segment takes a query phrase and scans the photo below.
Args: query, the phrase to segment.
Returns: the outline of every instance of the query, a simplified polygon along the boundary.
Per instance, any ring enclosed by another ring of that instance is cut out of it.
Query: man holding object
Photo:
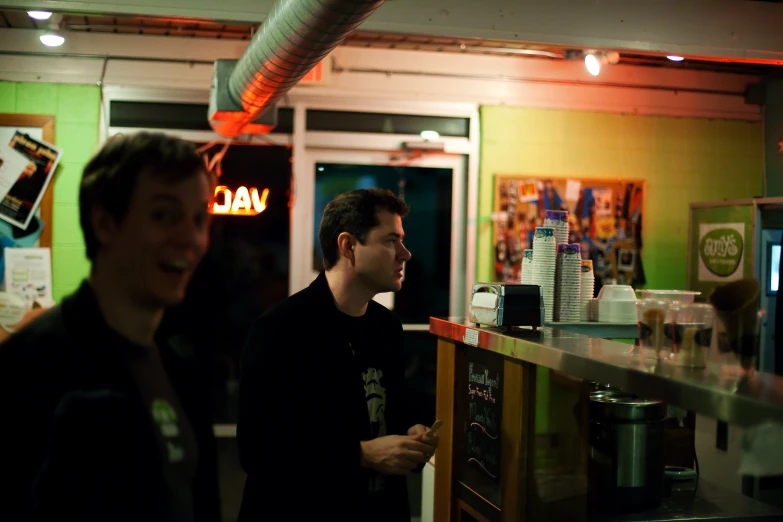
[[[248,475],[240,516],[242,522],[265,520],[272,514],[283,515],[292,520],[317,520],[327,515],[340,515],[344,520],[411,521],[405,475],[423,465],[435,451],[438,436],[427,434],[428,428],[409,420],[402,388],[404,373],[402,326],[394,314],[373,300],[375,294],[401,290],[404,265],[412,256],[403,243],[402,220],[409,207],[389,191],[368,188],[341,194],[326,206],[318,233],[325,269],[309,287],[288,298],[260,317],[251,331],[242,356],[238,434],[240,460]],[[281,504],[283,498],[299,498],[296,504]]]

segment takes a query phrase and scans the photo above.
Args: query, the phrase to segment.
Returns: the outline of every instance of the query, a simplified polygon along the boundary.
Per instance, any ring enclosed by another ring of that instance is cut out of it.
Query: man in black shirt
[[[337,515],[341,520],[411,522],[405,474],[423,465],[436,450],[437,436],[427,436],[427,428],[411,419],[402,389],[404,373],[402,326],[394,314],[373,300],[375,294],[401,290],[404,264],[412,256],[403,243],[402,218],[408,213],[407,205],[386,190],[357,190],[337,197],[326,206],[318,235],[326,268],[308,288],[289,297],[260,317],[250,333],[242,356],[238,434],[240,461],[248,475],[240,515],[241,522],[265,520],[324,520]]]
[[[7,426],[0,431],[0,520],[210,522],[220,519],[215,444],[197,363],[175,352],[157,331],[165,309],[183,300],[190,277],[208,248],[208,207],[214,184],[192,144],[160,134],[142,133],[111,138],[84,169],[79,195],[80,219],[91,269],[89,277],[75,293],[0,345],[0,407]]]

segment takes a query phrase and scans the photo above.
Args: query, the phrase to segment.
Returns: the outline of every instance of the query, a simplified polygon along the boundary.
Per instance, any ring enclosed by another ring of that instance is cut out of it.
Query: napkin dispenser
[[[507,283],[474,283],[469,308],[469,320],[475,323],[496,326],[529,326],[538,327],[544,325],[544,311],[543,292],[541,286]]]

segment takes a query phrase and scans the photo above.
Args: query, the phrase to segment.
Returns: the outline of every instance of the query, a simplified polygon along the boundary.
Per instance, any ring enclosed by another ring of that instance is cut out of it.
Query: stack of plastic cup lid
[[[551,210],[547,210],[545,216],[544,227],[552,227],[555,231],[556,240],[558,245],[568,243],[569,235],[568,211]]]
[[[555,298],[555,310],[554,317],[556,321],[567,322],[579,322],[581,305],[581,265],[580,244],[563,244],[557,245],[556,279]]]
[[[557,253],[557,248],[554,229],[550,227],[536,227],[534,235],[532,263],[533,273],[532,284],[541,286],[543,295],[545,310],[545,322],[553,322],[555,276]]]
[[[580,321],[586,322],[591,320],[590,307],[591,305],[590,300],[594,297],[595,285],[595,281],[592,260],[581,260],[581,296]]]
[[[521,284],[533,285],[533,249],[525,249],[521,269]]]

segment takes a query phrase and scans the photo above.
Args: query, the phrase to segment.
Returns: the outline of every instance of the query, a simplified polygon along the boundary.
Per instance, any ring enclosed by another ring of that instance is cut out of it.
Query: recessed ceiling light
[[[670,61],[679,62],[684,60],[684,57],[675,55],[667,55],[667,57]]]
[[[420,134],[421,138],[425,140],[435,140],[439,139],[440,136],[438,132],[433,130],[423,130]]]
[[[28,16],[34,19],[39,20],[47,20],[51,17],[52,13],[53,12],[45,11],[40,11],[34,10],[32,11],[28,11]]]
[[[40,40],[43,45],[50,47],[54,47],[61,46],[65,41],[64,37],[58,34],[54,33],[47,33],[40,36]]]

